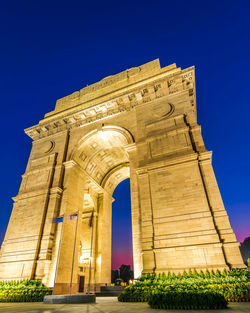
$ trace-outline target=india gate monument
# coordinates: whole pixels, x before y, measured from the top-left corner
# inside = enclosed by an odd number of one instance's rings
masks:
[[[0,280],[41,279],[45,285],[54,287],[54,294],[68,294],[71,287],[72,294],[85,290],[90,276],[92,290],[111,282],[111,237],[113,192],[117,185],[126,178],[130,177],[133,250],[133,257],[135,278],[144,273],[180,272],[192,270],[215,270],[244,267],[238,244],[222,200],[212,166],[212,152],[206,150],[197,120],[194,66],[183,70],[174,64],[162,68],[158,59],[105,78],[98,82],[57,100],[54,111],[47,113],[37,125],[27,128],[24,132],[33,139],[31,152],[18,194],[13,198],[14,205],[0,255]]]

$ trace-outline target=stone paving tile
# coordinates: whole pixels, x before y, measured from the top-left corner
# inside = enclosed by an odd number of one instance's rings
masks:
[[[118,312],[125,313],[161,313],[165,312],[174,313],[186,313],[186,310],[154,310],[149,307],[147,303],[124,303],[118,302],[116,297],[111,297],[107,298],[97,298],[97,304],[81,304],[73,305],[61,304],[51,305],[39,303],[0,303],[0,312],[3,313],[114,313]],[[199,310],[198,313],[220,313],[224,312],[233,313],[250,313],[250,303],[234,303],[229,305],[229,308],[226,310]],[[197,313],[197,311],[188,310],[189,313]]]

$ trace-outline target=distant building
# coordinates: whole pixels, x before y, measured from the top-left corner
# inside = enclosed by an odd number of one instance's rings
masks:
[[[247,260],[250,259],[250,237],[247,237],[243,242],[242,244],[241,242],[240,249],[244,263],[247,263]]]
[[[134,278],[134,273],[132,269],[131,271],[130,265],[124,265],[124,264],[120,266],[118,270],[112,270],[111,277],[111,282],[115,284],[118,279],[122,279],[122,281],[128,283],[129,281],[130,280]]]

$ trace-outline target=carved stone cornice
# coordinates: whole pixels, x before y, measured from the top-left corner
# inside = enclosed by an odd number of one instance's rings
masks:
[[[169,158],[163,161],[155,161],[144,166],[142,166],[136,169],[135,170],[138,175],[144,175],[150,172],[157,171],[162,171],[164,167],[165,168],[170,167],[177,167],[186,166],[187,163],[196,162],[198,162],[198,154],[194,152],[189,154],[188,154],[181,156],[180,156],[173,158]]]
[[[194,68],[191,67],[172,74],[166,74],[156,75],[156,78],[139,85],[141,86],[134,87],[134,85],[124,88],[124,91],[121,90],[119,94],[115,96],[111,92],[111,98],[106,101],[102,101],[92,104],[76,105],[75,107],[67,109],[63,112],[58,112],[53,116],[49,118],[46,118],[37,125],[25,129],[25,133],[33,139],[36,140],[55,134],[59,132],[93,123],[99,120],[106,119],[114,115],[120,114],[125,111],[130,111],[135,107],[151,101],[155,99],[173,95],[185,91],[187,91],[189,95],[191,105],[195,106],[194,77]]]
[[[129,144],[123,147],[125,148],[125,149],[129,154],[136,151],[137,145],[136,147],[136,143],[131,143],[133,144]]]
[[[15,202],[26,199],[30,198],[41,197],[47,196],[49,193],[49,189],[47,188],[42,188],[38,190],[26,191],[19,192],[15,197],[12,197],[12,200]]]
[[[207,151],[199,153],[199,158],[198,156],[199,163],[211,163],[212,159],[212,151]]]
[[[94,213],[93,211],[92,208],[91,210],[86,212],[87,211],[82,212],[82,219],[86,219],[89,218],[87,219],[91,218],[92,214],[93,214],[94,217],[97,217],[98,215],[98,211],[97,213],[94,209]]]
[[[59,195],[60,196],[61,195],[63,191],[62,188],[58,187],[53,187],[51,188],[50,189],[50,195]]]
[[[70,160],[63,163],[63,164],[66,169],[71,168],[75,166],[76,166],[80,167],[79,166],[74,160]]]

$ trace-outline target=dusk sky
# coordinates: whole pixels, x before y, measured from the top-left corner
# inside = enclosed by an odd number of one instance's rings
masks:
[[[57,99],[98,81],[105,77],[159,58],[162,67],[174,63],[183,68],[195,65],[198,119],[207,149],[213,151],[213,165],[223,200],[233,228],[239,241],[250,235],[250,138],[250,102],[249,98],[250,48],[250,6],[249,1],[202,1],[198,0],[180,1],[167,0],[149,1],[93,1],[46,1],[14,1],[10,0],[1,2],[0,21],[1,47],[0,51],[1,133],[1,150],[0,227],[0,242],[3,240],[12,207],[12,197],[17,194],[31,148],[31,140],[22,130],[37,123],[46,113],[53,110]],[[132,256],[129,187],[129,180],[125,180],[115,191],[113,223],[113,267],[131,263]]]
[[[130,187],[130,180],[126,179],[117,186],[114,192],[113,197],[115,200],[112,207],[112,248],[112,269],[117,269],[120,265],[124,264],[133,266],[132,238],[131,210]]]

